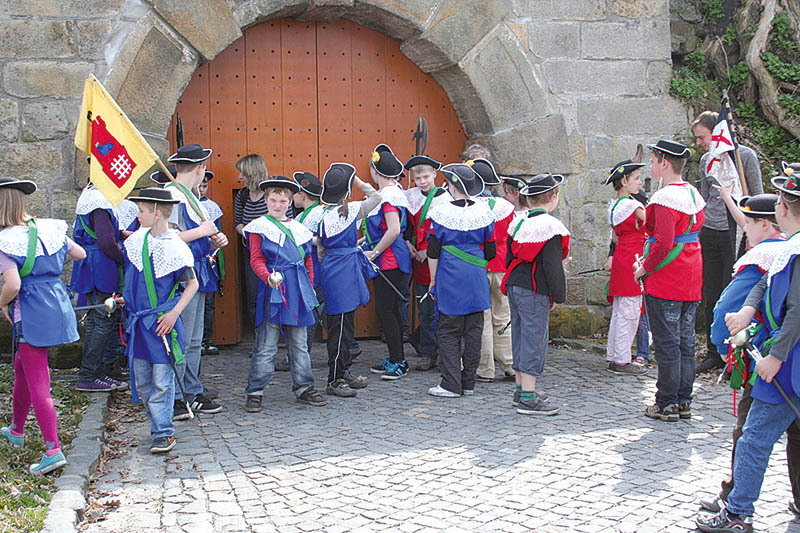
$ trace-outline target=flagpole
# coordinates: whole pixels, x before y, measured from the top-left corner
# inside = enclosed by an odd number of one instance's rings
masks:
[[[734,151],[737,168],[740,179],[743,196],[749,196],[747,181],[745,175],[741,155],[738,146],[738,141],[736,141],[737,133],[731,107],[729,101],[727,89],[723,89],[723,98],[724,104],[727,110],[732,137],[734,141]]]
[[[171,173],[159,158],[157,158],[156,161],[161,170],[176,187],[180,191],[187,197],[188,202],[187,202],[200,218],[204,222],[208,221],[205,216],[199,208],[194,203],[187,193],[183,191],[182,187],[178,187],[178,183]]]

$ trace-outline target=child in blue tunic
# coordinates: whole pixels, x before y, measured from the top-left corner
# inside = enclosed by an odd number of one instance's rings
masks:
[[[75,342],[79,338],[75,316],[66,288],[60,278],[66,259],[75,260],[86,257],[85,251],[66,236],[67,224],[64,220],[34,219],[26,213],[26,196],[37,190],[34,182],[0,177],[0,269],[4,282],[0,296],[0,306],[6,319],[11,323],[15,349],[14,360],[13,416],[11,426],[0,428],[0,434],[14,447],[24,446],[24,426],[32,405],[41,431],[46,449],[40,462],[30,466],[31,474],[42,475],[62,467],[68,463],[60,449],[57,426],[57,417],[50,391],[50,378],[48,366],[48,347]]]
[[[210,274],[208,280],[199,290],[205,293],[204,314],[204,325],[202,345],[202,355],[219,355],[219,350],[214,343],[213,337],[214,331],[215,299],[216,294],[220,289],[220,282],[225,279],[223,249],[219,248],[214,252],[209,254],[204,259],[208,264]],[[197,186],[198,198],[208,214],[210,219],[214,222],[218,230],[221,230],[221,218],[223,214],[222,210],[216,202],[207,197],[209,182],[215,175],[212,171],[206,170],[204,180]]]
[[[76,218],[73,230],[73,239],[86,250],[87,258],[74,262],[70,288],[79,295],[77,305],[100,304],[112,295],[121,293],[123,256],[121,248],[122,235],[118,217],[120,213],[91,182],[83,189],[76,206]],[[76,385],[76,390],[90,392],[104,392],[126,388],[128,385],[105,374],[106,366],[112,361],[106,360],[107,350],[112,344],[114,335],[120,334],[116,327],[120,320],[121,310],[109,315],[102,308],[87,310],[83,349],[83,355]]]
[[[175,205],[179,204],[168,191],[156,188],[142,189],[139,195],[130,199],[138,204],[140,228],[125,241],[126,264],[123,297],[127,311],[127,329],[129,337],[126,351],[132,376],[131,384],[134,402],[142,400],[151,422],[152,453],[165,453],[175,446],[173,421],[175,396],[175,366],[183,360],[186,344],[186,336],[181,314],[198,290],[198,282],[193,269],[194,258],[188,246],[180,238],[177,231],[168,229],[168,220]],[[164,338],[171,349],[169,354],[166,349]],[[181,289],[181,282],[185,282],[185,288]]]
[[[736,445],[733,469],[734,486],[728,497],[726,506],[721,508],[717,514],[698,516],[696,523],[700,531],[753,531],[752,516],[772,450],[774,445],[791,424],[800,424],[772,382],[777,380],[795,407],[800,407],[800,301],[800,163],[789,164],[783,163],[784,176],[771,179],[773,187],[779,191],[779,199],[775,209],[775,217],[780,227],[789,237],[762,280],[757,283],[738,312],[728,314],[725,318],[731,334],[735,334],[749,325],[758,310],[762,313],[768,335],[763,351],[769,354],[756,364],[755,370],[758,375],[751,391],[752,402],[742,434]]]
[[[428,238],[429,245],[427,253],[430,275],[429,291],[436,299],[439,315],[436,327],[441,378],[440,384],[429,389],[429,395],[440,397],[457,397],[474,393],[476,373],[481,358],[481,339],[484,319],[483,312],[491,306],[490,291],[487,270],[488,262],[496,255],[496,244],[493,238],[495,217],[486,203],[472,200],[485,189],[482,179],[467,164],[451,164],[440,168],[454,201],[438,205],[430,211],[431,226]]]
[[[349,371],[353,357],[352,348],[354,333],[354,313],[357,308],[368,303],[371,297],[365,281],[375,276],[364,254],[357,245],[359,225],[363,217],[380,203],[381,197],[374,188],[360,180],[355,174],[355,167],[345,163],[333,163],[325,173],[320,199],[326,206],[319,224],[319,246],[324,255],[321,261],[319,281],[325,304],[329,374],[326,394],[342,397],[356,397],[356,389],[367,387],[367,378],[363,376],[352,376]],[[361,202],[347,202],[354,182],[364,192],[366,199]]]
[[[282,328],[286,338],[294,392],[299,402],[321,407],[327,403],[314,386],[310,357],[307,348],[306,328],[315,322],[313,310],[318,303],[313,288],[313,269],[311,258],[312,233],[300,223],[286,217],[293,193],[299,189],[296,183],[284,176],[275,176],[261,182],[268,213],[248,223],[243,230],[249,245],[251,267],[259,278],[255,325],[255,342],[246,390],[246,411],[260,412],[264,388],[274,375],[274,361]]]

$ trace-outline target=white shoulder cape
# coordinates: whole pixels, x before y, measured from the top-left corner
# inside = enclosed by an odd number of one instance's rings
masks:
[[[744,267],[750,265],[755,265],[765,272],[769,270],[776,257],[780,254],[786,243],[782,239],[781,241],[763,242],[757,245],[748,251],[734,264],[733,269],[734,274]]]
[[[690,184],[686,183],[666,185],[654,193],[649,202],[649,205],[661,205],[689,215],[693,215],[703,210],[705,206],[705,202],[699,192]]]
[[[190,219],[198,225],[202,223],[200,216],[196,213],[185,194],[176,186],[169,183],[164,189],[170,191],[174,199],[179,200],[185,207]],[[208,212],[202,202],[201,203],[191,191],[189,192],[197,203],[207,220],[211,220]]]
[[[476,200],[484,201],[488,206],[490,200],[494,200],[494,207],[491,209],[494,215],[496,221],[502,221],[514,212],[515,208],[513,204],[503,198],[497,197],[478,197]]]
[[[287,237],[285,233],[278,228],[275,224],[262,215],[247,224],[243,229],[244,232],[258,234],[267,239],[282,247]],[[302,224],[293,219],[281,222],[292,234],[298,247],[310,241],[314,235]]]
[[[155,277],[159,278],[186,267],[194,267],[194,257],[187,244],[180,238],[177,230],[172,229],[156,237],[148,234],[148,246]],[[145,234],[146,236],[150,228],[140,228],[128,237],[124,242],[127,258],[138,271],[142,272],[144,268],[142,254]]]
[[[110,201],[106,199],[100,191],[93,185],[89,183],[82,191],[78,199],[76,206],[76,215],[85,215],[90,213],[96,209],[105,209],[114,210],[114,207]]]
[[[796,234],[784,243],[769,269],[768,281],[771,280],[774,275],[782,271],[793,257],[800,254],[800,234]]]
[[[119,230],[126,230],[136,218],[138,214],[138,207],[135,203],[128,200],[123,200],[119,205],[114,206],[113,210],[117,219]]]
[[[200,203],[205,209],[208,214],[208,219],[214,222],[223,216],[223,212],[219,205],[214,201],[208,198],[203,198],[205,199],[200,200]]]
[[[36,223],[38,236],[35,257],[53,254],[65,246],[68,226],[66,221],[57,219],[37,219]],[[26,257],[28,246],[28,230],[27,226],[11,226],[0,231],[0,250],[8,255]]]
[[[358,217],[361,211],[362,205],[361,201],[348,202],[348,210],[347,215],[344,219],[339,215],[339,206],[333,206],[333,209],[325,211],[321,219],[321,228],[324,227],[324,235],[327,237],[333,237],[341,233],[351,225]],[[322,228],[319,233],[322,234]]]
[[[549,214],[545,213],[532,217],[527,217],[521,220],[518,217],[514,220],[509,228],[509,235],[513,235],[513,241],[520,243],[541,243],[546,242],[556,235],[569,236],[570,233],[561,221]],[[521,223],[518,230],[516,227]]]
[[[315,235],[318,233],[319,226],[323,216],[325,207],[319,203],[318,205],[314,206],[303,219],[301,223],[310,231]],[[334,208],[338,210],[338,207]],[[299,217],[297,219],[299,222]]]
[[[607,210],[609,223],[614,227],[625,221],[632,214],[639,208],[644,209],[644,205],[636,199],[630,198],[623,198],[617,205],[615,209],[614,206],[617,200],[615,199],[610,202]],[[612,217],[612,208],[613,210],[613,220]]]
[[[449,229],[463,231],[469,231],[479,229],[487,226],[495,222],[495,216],[485,202],[476,201],[464,207],[457,206],[450,202],[443,203],[438,205],[429,212],[429,218],[435,223]]]
[[[379,212],[383,204],[387,203],[402,210],[403,209],[407,209],[409,205],[405,192],[398,186],[393,185],[382,188],[379,192],[381,196],[381,201],[367,216],[374,216]]]
[[[406,191],[406,195],[409,205],[408,210],[412,215],[416,215],[420,210],[424,204],[427,198],[427,194],[422,192],[419,187],[415,187]],[[430,205],[429,212],[434,206],[444,202],[448,202],[453,199],[447,190],[440,188],[441,193],[434,197]]]

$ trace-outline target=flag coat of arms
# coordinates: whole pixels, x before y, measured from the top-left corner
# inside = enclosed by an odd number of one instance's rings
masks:
[[[90,157],[90,180],[105,197],[114,205],[119,204],[131,191],[140,177],[155,163],[158,157],[136,128],[98,80],[92,75],[86,80],[81,109],[74,140],[75,146]]]
[[[737,200],[743,196],[738,172],[734,163],[733,155],[736,145],[729,125],[727,109],[723,104],[718,121],[713,129],[708,151],[710,156],[705,170],[707,175],[714,176],[721,186],[728,187],[733,184],[732,196]]]

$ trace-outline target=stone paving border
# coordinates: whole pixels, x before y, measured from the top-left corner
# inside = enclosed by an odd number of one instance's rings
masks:
[[[71,533],[76,531],[75,525],[82,517],[86,504],[86,496],[89,477],[96,470],[102,449],[104,432],[111,393],[92,393],[89,405],[83,415],[75,437],[66,456],[68,461],[54,485],[57,490],[50,502],[42,533]]]

